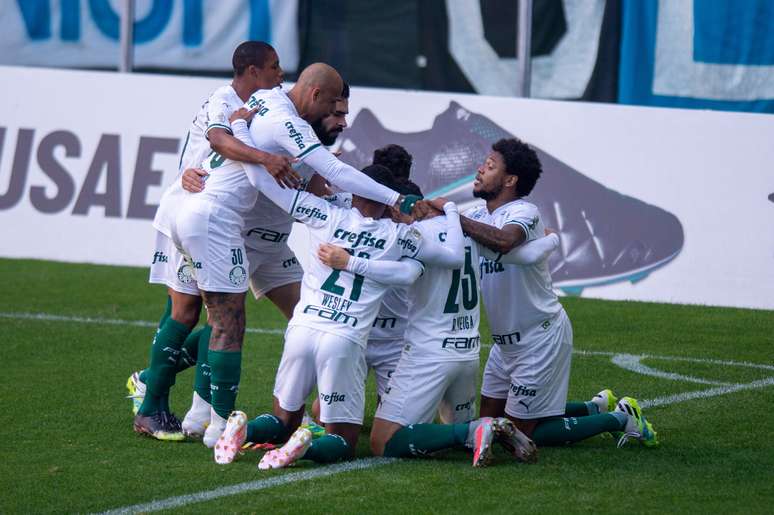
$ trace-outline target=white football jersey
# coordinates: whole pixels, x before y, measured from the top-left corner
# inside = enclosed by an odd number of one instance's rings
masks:
[[[403,339],[407,327],[408,305],[408,296],[407,287],[401,286],[391,286],[384,296],[376,318],[373,323],[368,339],[370,341],[380,341],[387,340],[394,341]]]
[[[179,162],[178,174],[162,195],[161,201],[153,222],[155,228],[166,235],[171,237],[171,229],[175,214],[183,198],[188,194],[182,187],[181,179],[182,173],[185,169],[199,167],[205,158],[212,152],[206,135],[212,128],[222,128],[231,133],[229,118],[233,112],[242,107],[244,103],[230,85],[226,85],[215,90],[200,108],[192,122],[185,140]]]
[[[248,108],[257,109],[251,123],[250,132],[255,148],[272,154],[290,156],[302,159],[307,156],[321,145],[311,126],[299,116],[294,106],[286,94],[279,87],[271,90],[259,90],[252,95],[246,104]],[[259,191],[251,182],[242,163],[228,159],[214,152],[203,161],[203,168],[209,173],[204,191],[196,195],[206,199],[214,205],[225,207],[244,219],[256,203]]]
[[[245,222],[243,235],[246,247],[264,253],[272,253],[284,251],[284,246],[278,244],[287,242],[294,220],[287,212],[278,206],[263,194],[260,192],[253,207],[244,218]],[[299,189],[305,189],[315,172],[312,168],[299,162],[299,166],[293,166],[302,179]],[[326,200],[339,207],[351,208],[352,194],[339,193],[326,198]]]
[[[316,249],[323,243],[331,243],[345,248],[351,255],[368,259],[380,259],[397,260],[404,256],[415,257],[422,245],[420,233],[414,227],[395,223],[388,219],[374,219],[362,216],[356,209],[342,209],[308,193],[298,191],[289,211],[296,220],[304,223],[309,228],[312,259],[304,272],[301,289],[301,296],[288,326],[303,326],[338,335],[364,347],[383,297],[389,286],[347,271],[334,270],[320,262],[316,256]]]
[[[477,359],[480,347],[479,325],[480,307],[478,286],[480,282],[478,245],[469,238],[465,237],[465,260],[462,268],[452,269],[429,265],[425,267],[421,277],[408,288],[408,324],[405,334],[404,352],[414,359],[433,361],[453,361]],[[424,240],[444,241],[446,233],[446,216],[440,216],[413,224],[419,230]]]
[[[500,345],[501,352],[508,353],[521,339],[522,335],[530,333],[532,329],[550,320],[563,309],[553,289],[547,259],[530,266],[504,264],[484,258],[480,261],[481,290],[494,342]],[[466,213],[468,218],[500,228],[510,224],[517,224],[526,232],[528,242],[545,235],[545,229],[539,211],[535,205],[520,199],[503,205],[490,214],[485,206],[476,207]]]

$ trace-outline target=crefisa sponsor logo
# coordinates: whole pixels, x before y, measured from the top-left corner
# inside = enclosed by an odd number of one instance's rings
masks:
[[[328,394],[320,392],[319,395],[321,402],[326,403],[324,404],[330,405],[337,402],[345,402],[346,398],[346,394],[341,393],[335,392]]]
[[[511,384],[510,389],[514,396],[519,396],[536,397],[536,390],[521,385],[517,385]]]

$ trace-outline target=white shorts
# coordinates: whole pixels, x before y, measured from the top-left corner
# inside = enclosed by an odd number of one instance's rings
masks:
[[[316,384],[320,403],[320,418],[323,423],[343,423],[362,424],[365,404],[365,381],[367,374],[364,349],[351,341],[332,334],[301,326],[289,326],[286,332],[284,348],[275,381],[274,394],[282,408],[288,411],[297,411],[303,407],[308,396]]]
[[[176,222],[176,230],[172,240],[192,267],[194,276],[200,290],[207,292],[241,293],[247,291],[249,262],[247,258],[241,231],[242,221],[233,212],[205,202],[186,202],[185,209],[178,212]]]
[[[403,346],[403,339],[398,340],[369,340],[367,344],[365,355],[368,369],[373,369],[375,375],[378,403],[383,396],[389,381],[400,359]]]
[[[197,283],[194,277],[192,268],[175,246],[172,240],[160,231],[156,231],[156,240],[150,271],[149,283],[158,284],[163,284],[177,292],[192,295],[199,297],[199,291]]]
[[[286,243],[277,244],[280,250],[270,253],[262,252],[249,247],[246,248],[247,256],[250,265],[249,272],[249,286],[256,299],[259,299],[267,293],[279,287],[302,281],[303,270],[294,253]]]
[[[479,366],[478,359],[465,361],[416,361],[406,355],[402,356],[377,409],[375,416],[405,426],[418,423],[431,423],[439,410],[442,420],[447,423],[465,423],[475,418],[476,378]]]
[[[572,326],[563,309],[551,322],[549,327],[538,332],[532,331],[529,338],[525,338],[510,347],[508,352],[502,352],[499,344],[492,346],[484,371],[481,395],[495,399],[507,399],[505,410],[506,414],[519,419],[528,420],[563,415],[565,411],[569,381],[573,343]]]

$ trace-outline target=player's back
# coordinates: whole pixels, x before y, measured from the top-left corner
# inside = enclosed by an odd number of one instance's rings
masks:
[[[465,260],[462,268],[452,269],[435,266],[426,266],[422,275],[408,290],[408,325],[405,333],[406,351],[413,359],[447,361],[476,359],[480,348],[479,325],[479,255],[477,245],[466,236],[465,241]],[[446,234],[445,217],[437,217],[416,224],[423,237],[443,241]]]
[[[334,270],[320,262],[316,256],[316,250],[320,244],[331,243],[345,248],[351,255],[367,259],[398,259],[406,253],[405,248],[417,248],[418,242],[410,241],[411,229],[387,219],[374,219],[362,216],[356,209],[342,209],[323,202],[327,207],[322,206],[317,200],[313,203],[300,202],[292,210],[302,210],[308,218],[331,217],[315,227],[306,221],[310,231],[310,245],[312,257],[304,271],[300,299],[289,325],[301,325],[336,334],[364,346],[384,295],[389,286],[347,271]]]

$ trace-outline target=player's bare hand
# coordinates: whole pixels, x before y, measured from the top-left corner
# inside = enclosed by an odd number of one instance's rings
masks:
[[[422,220],[435,217],[443,214],[443,211],[436,209],[429,201],[421,200],[416,202],[413,208],[412,212],[412,216],[417,220]]]
[[[324,264],[334,269],[341,270],[345,270],[349,260],[350,254],[340,247],[326,243],[319,246],[317,255],[320,261]]]
[[[185,190],[194,193],[200,192],[204,190],[205,178],[209,175],[205,170],[196,168],[190,168],[185,170],[182,176],[182,185]]]
[[[240,108],[233,112],[229,118],[229,122],[232,123],[239,119],[245,120],[249,124],[257,111],[258,107],[252,109],[248,109],[244,107],[240,107]]]
[[[545,236],[549,236],[551,234],[558,234],[558,231],[552,228],[545,228],[544,230]]]
[[[444,197],[439,197],[429,201],[432,207],[433,207],[437,210],[442,212],[445,204],[449,202],[449,200]]]
[[[273,177],[280,187],[294,189],[299,187],[301,183],[301,178],[297,172],[291,167],[298,159],[267,153],[260,164],[264,166],[268,172]]]

